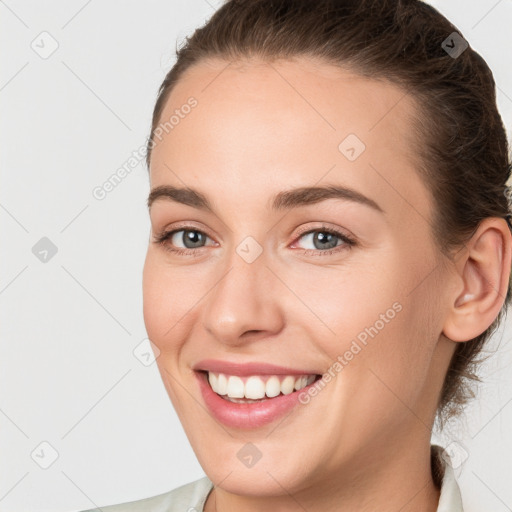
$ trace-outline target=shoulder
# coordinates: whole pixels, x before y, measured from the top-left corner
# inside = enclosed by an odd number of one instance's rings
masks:
[[[209,493],[214,486],[207,476],[174,489],[168,492],[151,497],[139,500],[106,506],[99,508],[87,510],[81,512],[94,512],[98,511],[109,512],[187,512],[189,509],[195,512],[202,512],[204,504]]]

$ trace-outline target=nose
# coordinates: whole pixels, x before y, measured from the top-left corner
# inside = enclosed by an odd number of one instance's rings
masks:
[[[261,253],[254,261],[250,262],[233,250],[232,255],[216,281],[211,291],[205,299],[202,321],[206,331],[220,343],[232,346],[238,346],[277,334],[284,326],[284,317],[279,298],[280,294],[284,293],[283,286],[269,267],[265,252]]]

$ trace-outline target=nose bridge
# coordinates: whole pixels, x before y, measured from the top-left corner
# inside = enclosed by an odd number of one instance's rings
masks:
[[[276,287],[269,280],[275,279],[271,271],[267,268],[268,260],[262,246],[254,237],[246,236],[239,244],[234,246],[230,254],[226,256],[224,270],[215,283],[209,295],[203,317],[204,326],[207,331],[221,342],[235,344],[240,342],[240,338],[246,331],[274,331],[279,330],[281,322],[277,298],[272,291]]]

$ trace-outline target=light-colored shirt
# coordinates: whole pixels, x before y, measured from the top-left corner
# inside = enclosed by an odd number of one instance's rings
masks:
[[[148,498],[114,505],[104,506],[99,509],[92,509],[82,512],[95,512],[99,511],[108,512],[203,512],[206,499],[213,488],[213,484],[206,476],[202,478],[186,484],[165,493]],[[437,512],[463,512],[461,494],[452,466],[446,462],[450,458],[445,454],[446,460],[441,455],[444,449],[438,445],[431,445],[432,460],[437,459],[439,465],[442,469],[443,475],[441,476],[440,495]]]

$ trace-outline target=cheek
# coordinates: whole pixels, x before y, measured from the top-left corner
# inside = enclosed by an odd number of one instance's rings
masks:
[[[383,287],[375,299],[367,299],[364,315],[351,310],[358,323],[353,324],[352,339],[363,340],[366,344],[358,343],[363,348],[350,365],[346,376],[351,375],[358,383],[357,388],[367,390],[361,395],[372,401],[374,413],[383,417],[389,415],[390,410],[394,411],[395,419],[401,417],[414,419],[411,410],[417,411],[423,401],[422,395],[430,385],[429,374],[432,357],[440,334],[436,328],[436,319],[439,314],[436,305],[437,281],[432,273],[426,280],[424,278],[432,268],[425,257],[421,268],[403,264],[396,266],[390,265],[389,269],[396,269],[378,283]],[[422,283],[419,287],[417,283],[423,279]]]
[[[163,352],[169,351],[170,345],[164,341],[175,337],[175,330],[174,326],[178,320],[179,306],[176,290],[176,285],[172,277],[172,270],[162,265],[160,258],[149,248],[146,258],[143,271],[143,313],[146,330],[151,341]]]
[[[159,272],[149,249],[145,261],[143,271],[143,314],[146,330],[151,341],[161,348],[159,342],[159,333],[163,332],[162,319],[160,309],[164,303],[165,298],[162,295],[162,287],[159,283]]]
[[[174,270],[162,263],[161,258],[149,249],[145,261],[143,271],[143,314],[146,331],[150,340],[158,348],[159,352],[156,362],[162,381],[176,410],[180,414],[183,409],[183,403],[187,398],[183,391],[183,376],[179,373],[178,362],[182,344],[179,340],[184,339],[185,325],[187,318],[184,314],[189,307],[184,306],[182,289],[177,292],[177,285]],[[187,421],[184,416],[181,421]]]
[[[391,400],[396,400],[385,384],[403,394],[403,401],[413,402],[427,375],[431,356],[437,340],[432,321],[436,312],[431,307],[436,284],[432,280],[417,284],[433,269],[425,257],[395,250],[366,262],[363,255],[355,265],[342,269],[338,272],[319,268],[311,271],[295,282],[297,295],[307,298],[307,304],[318,319],[313,322],[308,322],[309,336],[329,357],[332,364],[342,361],[345,386],[350,381],[349,389],[356,389],[360,386],[373,386],[365,396],[377,396],[374,387],[380,388],[380,399],[387,397]],[[301,325],[306,325],[303,317],[295,319]],[[297,312],[303,312],[302,308],[296,308]],[[380,376],[384,383],[378,381]]]
[[[357,339],[363,344],[377,332],[380,338],[400,313],[402,297],[398,289],[406,287],[399,282],[405,276],[398,270],[401,264],[375,255],[371,257],[360,252],[344,265],[337,268],[314,267],[303,273],[293,272],[294,276],[288,279],[293,282],[295,295],[305,304],[296,303],[292,310],[299,315],[294,320],[301,325],[305,325],[305,320],[315,320],[307,322],[310,328],[317,327],[316,333],[311,331],[312,338],[325,347],[333,358],[349,349],[351,340]],[[306,318],[304,304],[309,310]]]
[[[214,283],[206,279],[206,271],[201,275],[194,265],[184,266],[173,266],[165,261],[165,255],[161,255],[156,251],[149,249],[146,258],[143,271],[143,313],[146,330],[150,339],[160,350],[164,360],[175,366],[175,360],[191,332],[198,324],[197,317],[205,302],[205,297]]]

